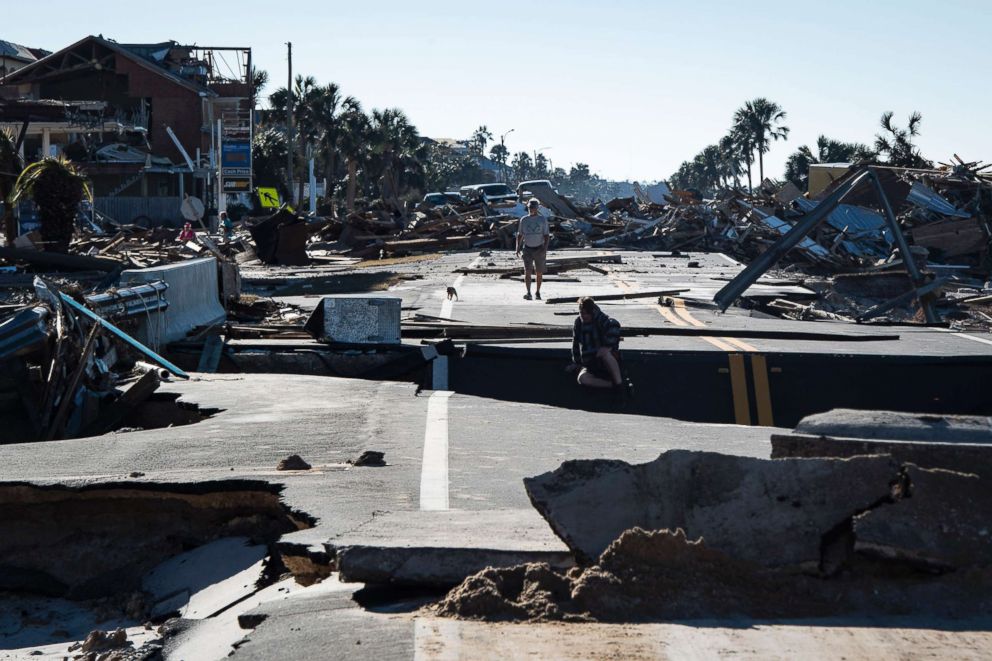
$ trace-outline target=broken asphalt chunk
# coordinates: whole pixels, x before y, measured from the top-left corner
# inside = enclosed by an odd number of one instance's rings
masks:
[[[848,459],[770,460],[673,449],[651,462],[635,465],[608,459],[568,461],[555,471],[523,480],[532,503],[583,564],[594,561],[623,531],[637,527],[648,530],[683,529],[689,538],[704,538],[708,547],[765,567],[797,566],[818,567],[823,538],[830,530],[890,497],[890,483],[899,477],[899,465],[885,456],[859,457]]]

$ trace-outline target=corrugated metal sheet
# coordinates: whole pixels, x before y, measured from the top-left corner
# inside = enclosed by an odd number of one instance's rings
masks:
[[[971,214],[957,209],[957,208],[944,198],[920,182],[913,182],[906,200],[920,207],[946,216],[962,218],[970,218]]]
[[[98,197],[94,201],[94,206],[98,212],[122,224],[129,224],[143,217],[150,219],[149,225],[154,226],[160,225],[179,226],[184,222],[180,213],[181,199],[176,197]]]
[[[847,239],[840,243],[848,253],[858,256],[886,256],[890,251],[888,247],[892,245],[892,236],[882,215],[869,209],[855,205],[841,204],[825,219],[828,224],[839,231],[846,231]],[[803,198],[794,201],[805,214],[811,212],[820,203]]]
[[[796,247],[797,248],[806,252],[812,256],[825,259],[831,259],[829,251],[819,244],[805,236]],[[763,224],[782,235],[787,234],[793,227],[791,224],[775,216],[768,216],[760,219]]]

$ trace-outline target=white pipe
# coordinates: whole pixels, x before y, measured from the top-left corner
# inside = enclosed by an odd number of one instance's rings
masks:
[[[166,131],[169,136],[185,160],[192,173],[195,168],[192,160],[187,152],[183,147],[170,126],[166,126]]]

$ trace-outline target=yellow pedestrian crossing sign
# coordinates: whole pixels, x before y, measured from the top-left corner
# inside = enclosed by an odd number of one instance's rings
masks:
[[[257,187],[257,193],[260,205],[264,208],[279,208],[281,205],[279,194],[276,188]]]

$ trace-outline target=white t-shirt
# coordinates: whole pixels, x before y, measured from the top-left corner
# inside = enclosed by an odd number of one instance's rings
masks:
[[[520,219],[518,231],[523,238],[524,247],[537,248],[544,246],[544,238],[549,235],[549,227],[547,219],[543,216],[539,215],[532,216],[528,214]]]

